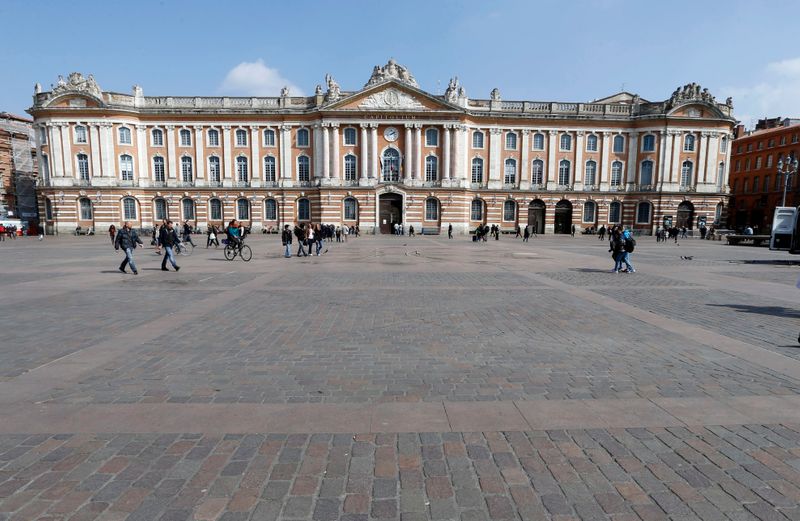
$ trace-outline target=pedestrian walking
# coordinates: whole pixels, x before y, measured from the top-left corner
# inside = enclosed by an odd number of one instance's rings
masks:
[[[219,248],[219,241],[218,237],[219,231],[216,225],[209,225],[207,233],[207,243],[206,248],[208,248],[211,244],[215,244],[215,248]]]
[[[291,258],[292,233],[290,229],[288,224],[286,224],[282,232],[281,237],[282,244],[284,248],[284,258]]]
[[[602,225],[598,231],[598,240],[604,240],[606,233],[606,229],[605,225]]]
[[[612,259],[614,260],[615,264],[611,272],[617,273],[620,271],[622,264],[622,258],[623,244],[622,237],[618,230],[614,227],[610,233],[609,250],[612,254]]]
[[[298,247],[297,256],[308,256],[304,248],[305,243],[306,239],[306,231],[304,228],[305,224],[295,225],[294,231],[294,235],[298,240]]]
[[[174,247],[179,241],[178,235],[174,227],[173,222],[168,220],[166,226],[162,226],[159,235],[159,243],[164,249],[164,255],[162,259],[161,268],[162,271],[168,271],[166,264],[168,259],[176,272],[180,269],[175,260],[174,251],[173,252]]]
[[[523,238],[523,242],[529,242],[530,232],[529,226],[526,226],[524,230]]]
[[[121,273],[126,273],[125,267],[129,264],[134,275],[138,275],[138,271],[135,264],[133,256],[133,252],[138,245],[143,245],[135,230],[132,229],[129,222],[125,222],[121,230],[116,235],[114,245],[118,252],[121,248],[125,254],[125,258],[118,268]]]
[[[184,242],[192,245],[192,248],[195,248],[196,246],[193,242],[191,235],[192,233],[192,226],[188,220],[184,222],[182,233],[182,237]]]
[[[111,224],[109,228],[109,233],[110,239],[112,244],[116,244],[115,243],[116,228],[114,224]]]
[[[574,238],[576,230],[576,228],[574,224],[571,227],[571,236]]]
[[[1,223],[0,224],[0,242],[4,242],[5,240],[6,231],[6,227]]]
[[[448,239],[452,239],[453,237],[453,228],[452,224],[449,224],[448,227]]]
[[[625,264],[627,273],[635,273],[634,267],[630,261],[630,256],[633,252],[637,243],[629,230],[625,230],[622,235],[623,246],[621,254],[623,263]]]

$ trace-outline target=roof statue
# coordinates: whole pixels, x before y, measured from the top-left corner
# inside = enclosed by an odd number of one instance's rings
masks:
[[[490,94],[492,102],[493,101],[501,101],[501,99],[500,92],[498,88],[493,88]]]
[[[453,103],[457,102],[459,95],[459,91],[464,89],[459,86],[458,76],[450,79],[448,86],[445,92],[445,98],[447,102]]]
[[[34,94],[39,94],[43,91],[42,90],[41,84],[37,82],[34,87]]]
[[[321,85],[319,84],[317,84],[315,90],[315,95],[321,95],[323,94],[323,90]]]
[[[326,74],[325,79],[328,89],[327,88],[326,98],[328,102],[332,102],[337,100],[341,97],[341,92],[339,84],[335,80],[331,74]]]
[[[417,81],[407,68],[396,63],[394,59],[390,58],[386,65],[382,67],[376,65],[369,80],[365,85],[365,88],[391,80],[396,80],[416,88],[419,88]]]
[[[288,86],[284,86],[281,90],[280,92],[280,96],[283,97],[288,97],[289,95],[289,88]]]
[[[57,85],[52,88],[52,95],[56,96],[70,92],[83,93],[91,95],[98,98],[102,98],[102,91],[90,73],[86,79],[81,73],[75,72],[71,72],[65,82],[63,76],[59,75]]]
[[[673,107],[688,102],[699,101],[716,104],[716,101],[714,97],[707,88],[702,88],[698,83],[690,83],[676,89],[672,94],[670,98],[667,102],[667,107]],[[726,105],[728,104],[726,99]]]

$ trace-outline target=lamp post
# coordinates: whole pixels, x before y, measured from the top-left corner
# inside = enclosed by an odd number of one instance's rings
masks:
[[[781,206],[786,206],[786,196],[789,177],[793,174],[797,174],[798,170],[798,159],[794,157],[793,161],[791,158],[785,164],[782,159],[777,162],[777,171],[778,175],[784,175],[784,182],[782,202]]]

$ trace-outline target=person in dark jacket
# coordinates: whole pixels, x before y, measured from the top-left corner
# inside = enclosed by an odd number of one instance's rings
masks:
[[[126,273],[125,267],[129,264],[134,274],[139,275],[133,257],[133,252],[137,245],[143,245],[135,230],[132,230],[129,222],[125,222],[122,228],[117,233],[115,237],[115,250],[119,251],[121,248],[125,253],[126,257],[125,258],[119,267],[119,271]]]
[[[294,232],[295,235],[298,239],[298,249],[297,256],[309,256],[306,252],[304,247],[306,240],[306,235],[305,224],[295,225]]]
[[[179,240],[172,221],[167,221],[166,225],[162,226],[159,237],[159,241],[161,245],[165,250],[165,254],[162,259],[161,267],[162,271],[168,271],[166,264],[168,259],[177,273],[180,269],[175,260],[173,248],[179,241]]]
[[[453,237],[453,229],[452,224],[449,224],[448,227],[448,239],[452,239]]]
[[[624,242],[621,234],[616,227],[612,230],[609,245],[609,249],[615,262],[615,266],[611,271],[617,273],[621,270],[623,262],[622,256],[624,249]]]
[[[293,235],[288,224],[286,224],[282,232],[281,238],[282,244],[284,247],[284,258],[291,258],[292,254],[291,253],[292,235]]]

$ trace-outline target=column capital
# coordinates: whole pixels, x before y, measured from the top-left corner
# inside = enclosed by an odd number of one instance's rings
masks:
[[[369,128],[369,123],[360,123],[359,126],[361,129],[365,129]],[[406,124],[406,127],[408,127],[408,124]]]
[[[283,124],[279,127],[282,132],[287,132],[291,131],[291,125],[285,124]]]
[[[137,131],[142,131],[146,130],[147,126],[142,124],[136,124],[135,127]]]
[[[455,127],[460,131],[464,131],[464,132],[468,130],[468,126],[464,124],[460,124]]]
[[[193,129],[197,131],[202,131],[204,127],[203,125],[193,125]]]
[[[581,130],[579,130],[575,132],[578,137],[581,137],[585,135],[585,131]]]
[[[254,131],[258,131],[260,127],[259,125],[250,125],[249,128]],[[202,128],[202,126],[195,126],[196,130],[198,127]]]
[[[490,130],[489,128],[489,133],[493,135],[498,135],[502,133],[502,129],[496,128],[491,128]]]
[[[370,123],[368,124],[370,129],[375,129],[376,131],[379,125],[378,123]]]
[[[606,138],[612,135],[614,133],[610,131],[603,131],[602,134]]]
[[[329,123],[330,128],[336,129],[340,127],[340,123],[336,122],[332,123]]]
[[[412,123],[405,123],[404,126],[406,129],[410,129],[409,130],[414,128],[414,124]]]
[[[527,136],[530,135],[531,131],[530,129],[522,129],[522,131],[521,131],[523,136]]]

